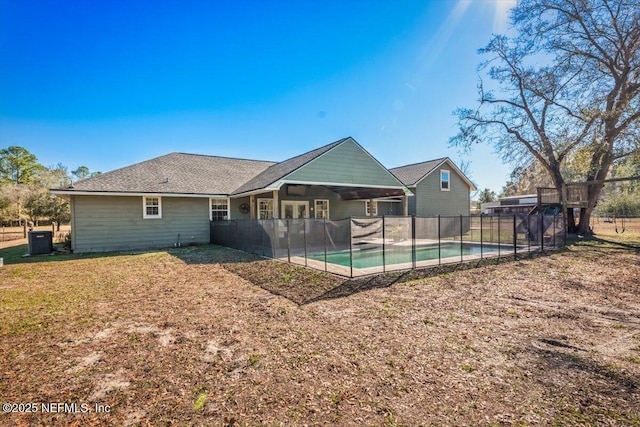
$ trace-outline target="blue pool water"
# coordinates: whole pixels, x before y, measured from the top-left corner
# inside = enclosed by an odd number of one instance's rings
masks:
[[[472,243],[448,242],[442,242],[439,250],[437,245],[431,246],[416,247],[416,261],[435,260],[439,257],[443,259],[453,257],[464,257],[483,254],[492,255],[496,255],[500,247],[492,245],[483,245]],[[351,258],[353,259],[353,268],[362,268],[379,267],[383,265],[383,254],[381,249],[354,249],[352,254],[346,251],[327,253],[325,262],[329,263],[349,267]],[[396,247],[385,247],[384,262],[385,265],[389,265],[405,263],[412,263],[412,258],[411,247]],[[308,257],[318,261],[325,261],[325,254],[315,254]],[[513,250],[513,246],[502,246],[499,251],[506,253]]]

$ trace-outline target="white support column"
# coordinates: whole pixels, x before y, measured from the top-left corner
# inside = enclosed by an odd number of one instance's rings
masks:
[[[278,219],[279,217],[279,190],[274,190],[273,193],[273,218]]]
[[[254,195],[250,195],[250,219],[256,219],[256,214],[255,197]]]
[[[408,197],[405,193],[402,198],[403,210],[403,214],[404,216],[408,216]]]

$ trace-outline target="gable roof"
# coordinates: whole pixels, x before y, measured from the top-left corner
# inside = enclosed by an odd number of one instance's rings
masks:
[[[456,165],[447,157],[436,159],[389,169],[402,183],[408,187],[413,187],[445,163],[448,163],[455,171],[469,186],[472,191],[476,191],[476,187]]]
[[[262,171],[275,164],[274,162],[180,153],[171,153],[162,156],[109,172],[87,179],[79,181],[69,188],[56,190],[54,192],[76,193],[81,192],[136,193],[184,194],[201,195],[228,195],[241,184],[246,182]],[[206,176],[215,176],[215,179],[207,179]]]
[[[407,186],[414,186],[421,180],[440,165],[447,158],[441,158],[413,164],[389,169],[401,182]]]
[[[321,155],[351,138],[347,137],[300,155],[272,165],[251,179],[243,185],[240,186],[232,193],[237,195],[265,188],[281,179],[317,158]]]

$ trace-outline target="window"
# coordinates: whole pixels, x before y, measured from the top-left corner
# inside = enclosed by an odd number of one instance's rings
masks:
[[[228,205],[229,207],[228,199],[224,199],[211,198],[210,201],[210,221],[216,221],[225,220],[229,219],[229,212]]]
[[[143,197],[143,218],[145,219],[162,218],[162,212],[161,197]]]
[[[324,199],[314,200],[314,217],[317,219],[329,219],[329,200]]]
[[[450,191],[450,171],[448,170],[441,170],[440,173],[440,183],[441,191]]]
[[[371,201],[367,200],[365,202],[365,215],[367,216],[371,216],[370,211],[370,202]],[[374,201],[373,204],[373,216],[377,216],[378,214],[378,205],[377,201]]]
[[[258,219],[269,219],[273,218],[273,199],[262,199],[258,198]]]

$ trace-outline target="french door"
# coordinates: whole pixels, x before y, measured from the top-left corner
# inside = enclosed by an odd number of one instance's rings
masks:
[[[289,219],[308,218],[309,206],[309,201],[281,201],[281,219]]]

